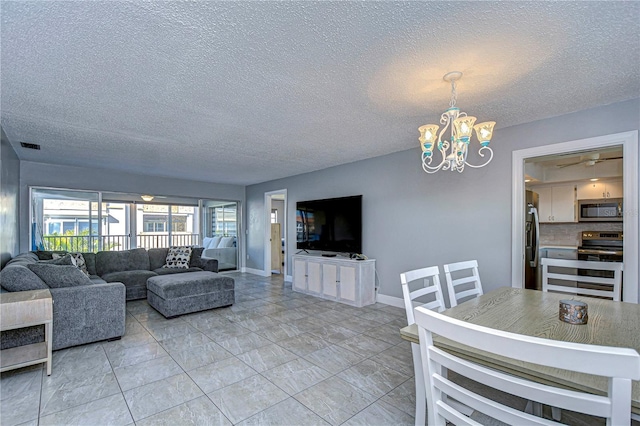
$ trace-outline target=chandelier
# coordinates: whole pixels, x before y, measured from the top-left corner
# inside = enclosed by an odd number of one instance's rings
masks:
[[[468,116],[456,106],[456,81],[462,77],[462,72],[454,71],[444,75],[443,80],[451,83],[451,97],[449,108],[441,115],[440,124],[444,126],[438,135],[439,125],[430,124],[419,127],[420,135],[419,139],[422,150],[422,168],[427,173],[434,173],[440,170],[447,170],[463,172],[465,165],[474,168],[480,168],[485,166],[493,159],[493,152],[489,145],[493,133],[493,129],[496,123],[493,121],[485,122],[475,125],[476,117]],[[467,162],[467,157],[471,136],[474,129],[481,146],[478,152],[481,157],[485,157],[485,151],[489,156],[485,163],[474,165]],[[436,165],[432,166],[434,146],[441,153],[441,161]],[[443,139],[443,134],[450,129],[450,140]]]

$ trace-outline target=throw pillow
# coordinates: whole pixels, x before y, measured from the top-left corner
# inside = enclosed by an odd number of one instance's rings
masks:
[[[191,246],[173,246],[169,248],[168,253],[166,259],[166,263],[162,268],[177,268],[188,269],[192,250]]]
[[[218,246],[218,248],[224,248],[233,247],[233,243],[234,237],[223,237],[220,242]]]
[[[53,259],[49,260],[41,260],[36,263],[43,264],[72,266],[76,266],[74,258],[68,253],[63,255],[61,254],[53,253]]]
[[[41,262],[27,265],[27,267],[49,286],[49,288],[56,288],[71,287],[91,284],[90,279],[76,267],[71,265],[58,265]]]
[[[210,245],[206,248],[213,249],[218,248],[220,242],[222,237],[220,236],[213,236]]]
[[[76,267],[88,276],[89,276],[89,273],[87,268],[85,259],[82,253],[68,253],[68,255],[70,255],[73,260]],[[53,253],[53,259],[64,257],[63,255],[57,253]]]
[[[210,248],[210,244],[212,243],[213,238],[211,237],[204,237],[202,243],[203,248],[208,249],[206,248]]]

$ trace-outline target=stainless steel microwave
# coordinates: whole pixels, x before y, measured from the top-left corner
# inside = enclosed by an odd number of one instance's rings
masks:
[[[623,221],[623,199],[619,198],[615,199],[580,200],[579,199],[578,214],[579,222],[607,222]]]

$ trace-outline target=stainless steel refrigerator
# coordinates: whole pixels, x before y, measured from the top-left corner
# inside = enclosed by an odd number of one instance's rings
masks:
[[[538,208],[538,194],[527,189],[525,199],[525,281],[525,288],[530,289],[536,289],[541,290],[540,280],[538,276],[539,272],[539,231]]]

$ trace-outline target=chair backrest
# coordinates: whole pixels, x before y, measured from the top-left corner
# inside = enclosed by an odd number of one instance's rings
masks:
[[[483,295],[483,291],[478,270],[478,264],[476,260],[472,260],[457,263],[445,264],[444,269],[446,278],[450,307],[457,306],[459,300],[469,297]],[[471,288],[457,292],[461,286],[470,287]],[[451,278],[453,272],[459,278]],[[463,273],[463,276],[458,276]]]
[[[443,294],[439,278],[439,270],[438,266],[434,266],[408,271],[400,274],[401,281],[404,300],[408,324],[409,325],[414,323],[413,311],[414,307],[414,299],[428,295],[433,294],[433,300],[424,304],[427,308],[440,312],[445,309]],[[411,287],[417,280],[421,286],[412,292]]]
[[[607,419],[607,424],[630,424],[632,380],[640,380],[640,355],[633,349],[573,343],[539,338],[506,332],[473,324],[446,316],[418,306],[415,310],[415,318],[418,329],[429,416],[429,424],[444,425],[446,421],[459,425],[478,424],[462,414],[447,402],[452,398],[493,418],[509,424],[558,424],[552,421],[525,413],[486,398],[449,380],[442,372],[446,368],[477,382],[532,401]],[[496,371],[471,360],[463,359],[434,346],[433,333],[466,346],[474,353],[483,351],[553,369],[561,369],[607,377],[609,381],[607,394],[603,396],[558,388]],[[479,360],[487,357],[480,355]]]
[[[605,262],[574,260],[541,258],[542,270],[542,288],[544,292],[551,291],[581,295],[611,298],[615,301],[621,301],[621,294],[623,263],[619,262]],[[613,278],[587,276],[577,275],[579,269],[586,270],[608,271],[613,274]],[[551,273],[548,267],[561,267]],[[580,286],[576,287],[576,282],[580,282]],[[554,283],[549,281],[554,279]]]

